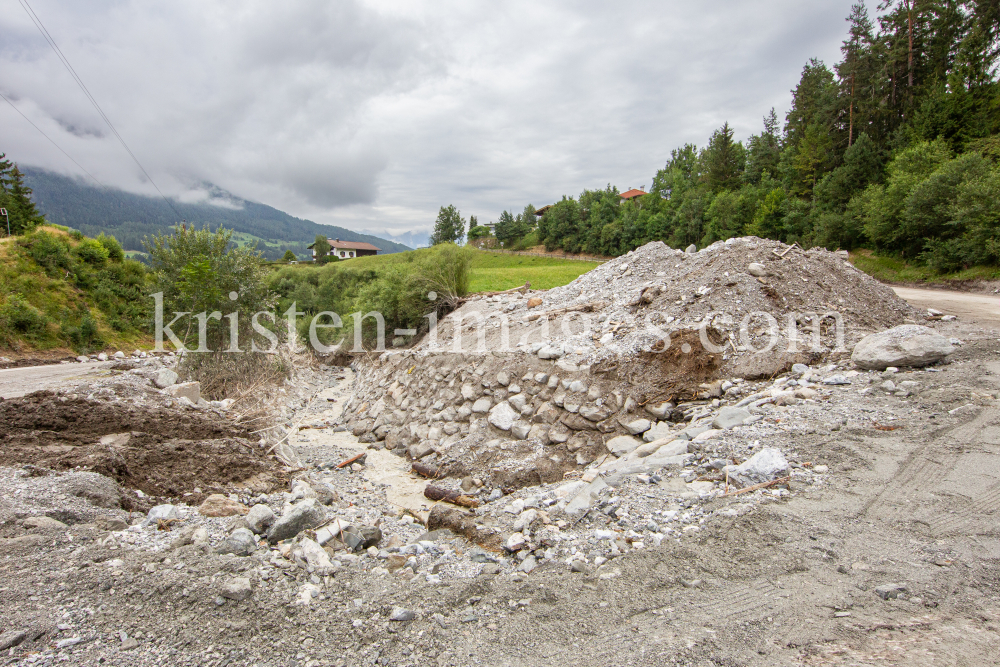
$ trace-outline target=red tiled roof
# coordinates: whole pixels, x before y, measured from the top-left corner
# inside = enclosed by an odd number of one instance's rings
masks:
[[[632,189],[620,194],[620,198],[625,199],[632,199],[636,197],[642,196],[648,194],[642,190],[636,189]]]
[[[371,250],[379,251],[380,249],[371,244],[362,242],[351,242],[328,239],[328,241],[331,247],[337,249]]]

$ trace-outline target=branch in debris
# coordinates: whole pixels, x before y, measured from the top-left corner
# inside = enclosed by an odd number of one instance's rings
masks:
[[[544,317],[549,317],[556,316],[571,312],[591,312],[602,309],[607,304],[602,301],[595,301],[582,304],[573,305],[544,312],[529,314],[525,321],[531,322]]]
[[[338,464],[337,467],[339,469],[343,468],[355,462],[364,457],[367,453],[367,451],[364,451]]]
[[[424,496],[431,500],[448,502],[460,506],[473,508],[478,507],[479,503],[475,498],[458,492],[431,485],[424,488]]]
[[[769,487],[784,483],[788,483],[791,478],[789,476],[784,477],[765,482],[724,494],[728,496],[735,496],[761,489],[769,488]]]

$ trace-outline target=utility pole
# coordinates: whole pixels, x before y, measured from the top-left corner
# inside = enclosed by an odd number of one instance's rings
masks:
[[[6,208],[0,208],[0,215],[3,215],[6,219],[7,223],[7,227],[8,237],[11,235],[10,232],[9,216],[8,212]]]

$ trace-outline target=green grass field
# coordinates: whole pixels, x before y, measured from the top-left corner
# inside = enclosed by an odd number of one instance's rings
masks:
[[[547,289],[567,284],[580,275],[598,266],[597,262],[517,255],[474,250],[470,268],[470,292],[500,291],[519,287],[530,281],[532,289]],[[372,268],[411,261],[408,253],[396,253],[390,255],[364,257],[342,261],[344,265],[359,268]]]
[[[588,272],[599,265],[595,262],[515,255],[482,251],[476,251],[470,269],[470,292],[500,291],[514,288],[530,282],[533,289],[547,289],[567,284],[582,274]]]
[[[993,280],[1000,279],[1000,267],[973,267],[965,270],[947,274],[940,274],[925,266],[915,265],[898,258],[877,255],[867,250],[861,250],[850,253],[850,261],[860,270],[881,281],[891,283],[944,283],[977,280]]]

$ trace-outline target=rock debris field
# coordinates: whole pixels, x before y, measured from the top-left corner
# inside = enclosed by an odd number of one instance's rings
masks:
[[[689,254],[652,243],[559,289],[473,298],[463,309],[510,313],[512,345],[453,351],[442,326],[437,350],[428,339],[338,368],[302,356],[274,405],[271,429],[248,425],[231,401],[205,402],[196,383],[179,382],[171,356],[131,356],[108,378],[0,402],[0,589],[6,612],[0,620],[1,664],[220,665],[727,665],[988,664],[998,640],[998,503],[1000,362],[995,332],[933,312],[917,312],[831,253],[804,251],[757,239],[741,239]],[[847,328],[843,347],[823,328],[820,347],[755,353],[739,339],[739,322],[746,312],[829,312],[840,298]],[[591,331],[518,344],[527,316],[600,300]],[[728,303],[735,326],[714,318],[706,327],[716,351],[699,348],[701,318]],[[672,342],[658,353],[644,321],[657,311]]]

